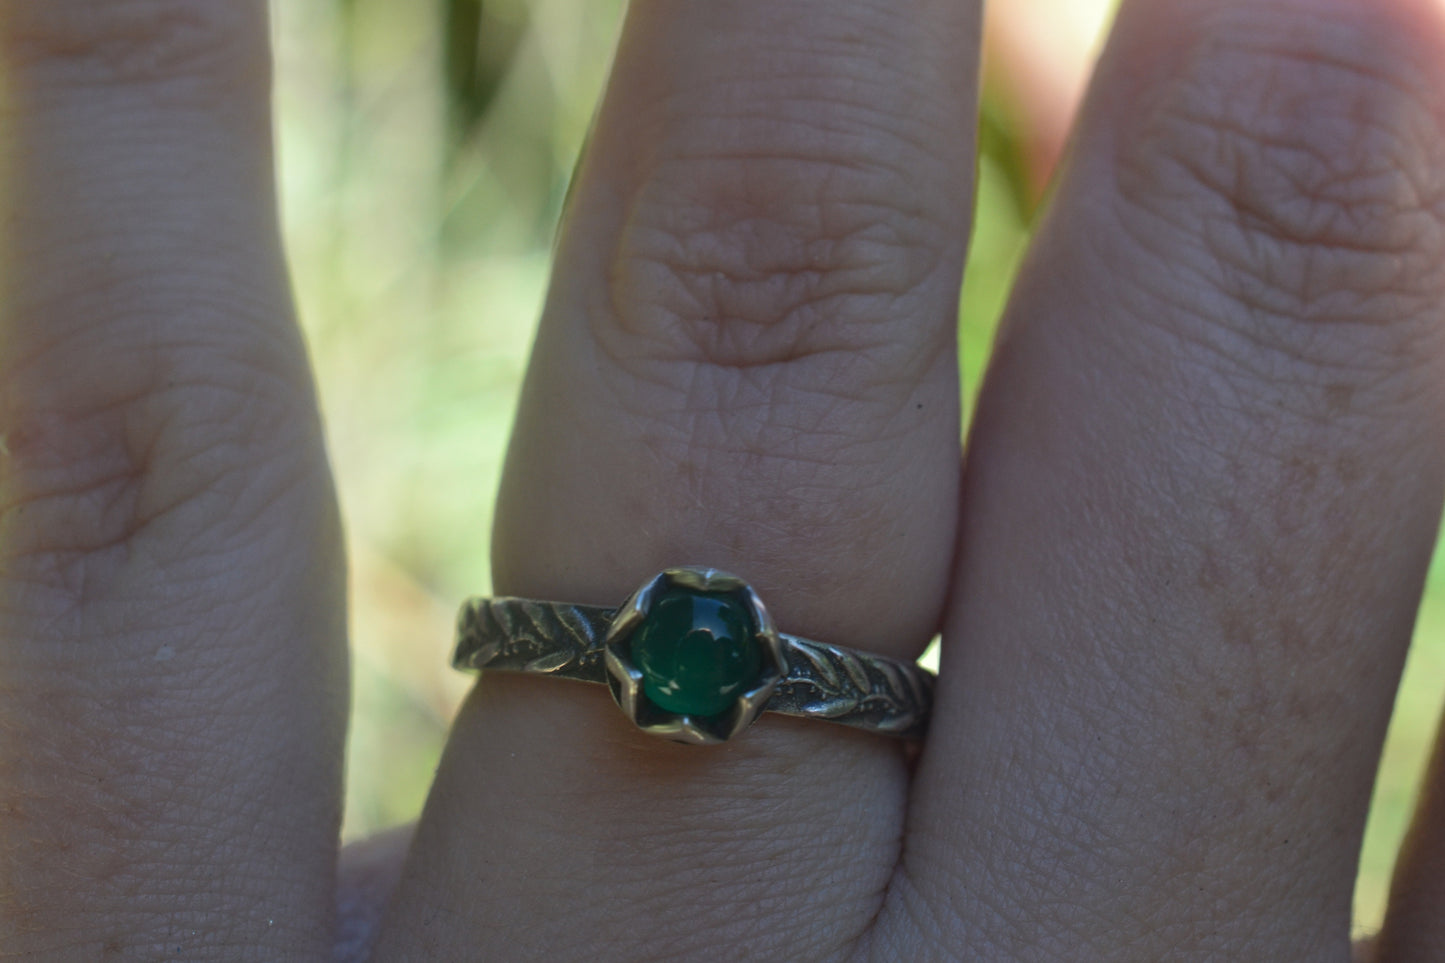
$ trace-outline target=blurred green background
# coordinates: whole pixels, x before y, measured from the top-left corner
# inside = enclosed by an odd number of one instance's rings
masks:
[[[428,786],[450,716],[468,681],[446,668],[455,603],[489,586],[488,551],[491,505],[525,357],[541,304],[555,222],[608,65],[623,6],[619,0],[310,0],[275,5],[281,178],[286,230],[297,294],[315,360],[352,550],[354,716],[350,740],[345,835],[351,839],[416,816]],[[1357,927],[1364,932],[1378,925],[1395,850],[1404,829],[1445,689],[1445,571],[1435,566],[1377,785],[1357,894]],[[1011,275],[1027,237],[1031,192],[1018,120],[1006,94],[986,89],[978,215],[960,312],[961,356],[967,392],[977,386]]]

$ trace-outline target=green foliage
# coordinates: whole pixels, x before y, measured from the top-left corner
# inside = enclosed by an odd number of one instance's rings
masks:
[[[477,129],[493,101],[514,57],[526,26],[526,8],[518,5],[474,0],[442,0],[443,85],[452,121],[451,130],[455,142],[463,146]],[[508,15],[498,15],[499,5]]]

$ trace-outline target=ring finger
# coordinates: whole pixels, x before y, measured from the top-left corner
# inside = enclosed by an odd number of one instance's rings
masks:
[[[632,5],[595,137],[578,177],[503,483],[494,549],[498,591],[536,598],[614,605],[650,574],[669,565],[700,562],[739,572],[762,593],[782,630],[891,656],[914,657],[935,630],[947,585],[959,471],[954,315],[971,197],[978,5],[927,0],[902,3],[751,0],[721,4],[650,0]],[[758,958],[828,956],[863,936],[897,864],[907,769],[898,744],[834,727],[769,717],[724,750],[696,750],[659,742],[630,728],[602,689],[522,677],[486,677],[458,719],[380,942],[377,960],[405,957],[424,946],[433,959],[505,951],[509,958],[652,957]]]

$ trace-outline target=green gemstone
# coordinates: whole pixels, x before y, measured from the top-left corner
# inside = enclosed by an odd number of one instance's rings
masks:
[[[739,694],[752,687],[761,673],[762,657],[746,607],[733,596],[673,588],[655,597],[647,615],[631,639],[631,659],[644,676],[644,693],[650,702],[663,710],[684,715],[717,716],[731,707]]]

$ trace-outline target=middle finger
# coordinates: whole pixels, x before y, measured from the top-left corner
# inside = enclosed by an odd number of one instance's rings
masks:
[[[1125,3],[1081,117],[1069,164],[1016,288],[970,440],[961,554],[936,718],[915,790],[909,875],[930,904],[899,915],[966,919],[965,941],[980,954],[1021,959],[1195,958],[1347,960],[1350,891],[1371,780],[1441,507],[1445,297],[1445,111],[1441,20],[1432,0],[1134,0]]]

